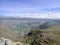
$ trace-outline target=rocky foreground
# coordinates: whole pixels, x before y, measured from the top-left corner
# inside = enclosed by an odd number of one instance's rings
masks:
[[[31,31],[27,34],[26,34],[24,38],[25,42],[25,43],[29,43],[31,45],[57,45],[56,42],[56,40],[54,38],[50,37],[51,36],[41,31]],[[24,42],[23,40],[22,42]]]
[[[19,42],[15,42],[9,39],[2,37],[0,40],[0,45],[30,45],[28,44],[27,44]]]
[[[53,38],[49,37],[51,35],[48,36],[44,34],[47,34],[41,31],[35,31],[37,30],[34,31],[32,30],[26,34],[25,33],[25,37],[24,35],[20,40],[22,41],[16,41],[16,42],[6,38],[2,37],[0,40],[0,45],[57,45],[56,42],[57,41]]]

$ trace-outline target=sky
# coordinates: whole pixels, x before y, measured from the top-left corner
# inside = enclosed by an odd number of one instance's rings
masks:
[[[55,14],[56,13],[55,17],[56,15],[57,17],[57,14],[60,14],[59,11],[60,13],[60,0],[0,0],[0,15],[4,15],[13,16],[11,15],[15,16],[19,15],[17,16],[23,16],[20,14],[25,14],[23,15],[29,14],[31,15],[32,14],[38,15],[41,14],[39,15],[44,14],[43,16],[44,16],[49,13],[50,13],[50,12]],[[58,16],[59,18],[60,15]]]

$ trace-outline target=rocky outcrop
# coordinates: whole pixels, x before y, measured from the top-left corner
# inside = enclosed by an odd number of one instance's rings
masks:
[[[29,41],[31,41],[30,45],[45,45],[49,43],[53,43],[56,42],[55,39],[49,38],[51,37],[46,37],[41,30],[40,32],[38,31],[33,31],[29,32],[27,37],[29,37],[29,40],[31,36],[32,38],[33,39]]]
[[[33,31],[31,31],[27,33],[27,36],[31,36],[33,33],[34,35]]]
[[[53,22],[46,22],[42,24],[38,27],[41,29],[47,29],[53,26],[54,25]]]
[[[53,42],[57,42],[53,39],[49,38],[45,38],[43,39],[45,43]]]
[[[48,43],[50,43],[57,42],[53,39],[49,38],[42,38],[44,39],[40,38],[40,42],[39,43],[38,39],[33,39],[30,45],[44,45]]]

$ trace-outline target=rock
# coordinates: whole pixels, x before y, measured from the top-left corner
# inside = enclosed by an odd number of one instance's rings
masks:
[[[52,27],[53,24],[50,22],[46,22],[39,26],[40,29],[47,29],[51,27]]]
[[[39,25],[40,29],[48,29],[48,26],[46,25],[40,25],[40,27]]]
[[[7,42],[8,41],[5,41],[5,45],[8,45]]]
[[[31,45],[42,45],[40,42],[36,41],[36,39],[34,39],[31,43]]]
[[[15,41],[16,45],[22,45],[24,44],[20,42],[16,42]]]
[[[26,34],[27,37],[31,36],[33,33],[32,29],[31,31]]]
[[[54,42],[56,41],[50,38],[45,38],[44,41],[45,43]]]
[[[44,37],[43,33],[41,32],[42,33],[38,34],[38,38],[40,38]]]

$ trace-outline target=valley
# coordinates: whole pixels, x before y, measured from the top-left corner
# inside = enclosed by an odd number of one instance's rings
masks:
[[[38,45],[39,44],[43,45],[44,44],[44,45],[59,45],[60,43],[59,42],[60,42],[60,22],[59,22],[60,20],[59,19],[0,18],[0,40],[3,36],[4,38],[8,38],[16,42],[20,41],[19,42],[22,42],[22,43],[29,43],[30,45]],[[41,33],[41,35],[44,35],[42,37],[39,37],[35,39],[35,37],[37,37]],[[34,44],[30,44],[34,42],[32,40],[38,40],[36,41],[37,42],[37,44],[35,44],[35,41]],[[50,41],[50,40],[52,40]],[[32,31],[32,32],[31,32]],[[42,32],[42,33],[41,32]],[[52,42],[51,42],[52,41]]]

